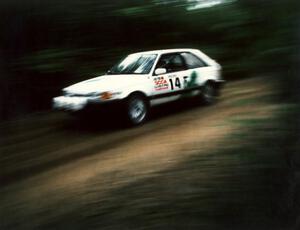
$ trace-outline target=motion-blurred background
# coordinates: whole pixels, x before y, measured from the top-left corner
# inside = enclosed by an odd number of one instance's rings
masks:
[[[224,77],[229,80],[268,73],[275,73],[281,78],[289,79],[297,73],[296,65],[299,35],[299,0],[135,0],[43,0],[0,0],[1,29],[0,44],[0,118],[5,120],[37,111],[49,109],[51,105],[51,97],[60,93],[60,89],[69,84],[101,74],[114,64],[118,59],[131,52],[165,48],[184,47],[199,48],[222,64],[224,68]]]
[[[0,229],[99,229],[103,230],[128,229],[163,229],[284,230],[300,230],[300,144],[299,74],[300,0],[0,0]],[[97,116],[92,119],[78,119],[59,112],[51,112],[51,98],[60,94],[61,89],[70,84],[102,74],[123,56],[136,51],[172,48],[199,48],[222,65],[227,82],[217,103],[211,106],[197,106],[187,103],[164,105],[154,110],[148,123],[132,129],[124,129],[112,125],[118,120],[118,116],[101,119]]]

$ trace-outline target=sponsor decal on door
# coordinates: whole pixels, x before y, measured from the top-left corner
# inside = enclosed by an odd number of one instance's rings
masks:
[[[154,78],[154,87],[156,91],[164,90],[168,89],[169,85],[167,80],[162,76],[160,77],[158,77]]]

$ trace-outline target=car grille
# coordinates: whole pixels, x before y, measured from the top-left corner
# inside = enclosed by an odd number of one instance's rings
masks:
[[[72,97],[83,97],[94,96],[97,94],[95,93],[81,94],[69,92],[63,92],[63,96]]]

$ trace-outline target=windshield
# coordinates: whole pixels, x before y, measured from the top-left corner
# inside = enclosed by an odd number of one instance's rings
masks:
[[[156,59],[157,55],[155,54],[132,54],[130,55],[129,55],[118,63],[113,67],[112,67],[108,73],[109,74],[147,74],[150,72],[153,65]]]

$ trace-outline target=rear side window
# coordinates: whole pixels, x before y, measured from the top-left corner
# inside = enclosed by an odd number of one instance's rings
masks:
[[[186,64],[189,69],[198,68],[207,66],[207,64],[199,58],[193,54],[189,53],[181,53],[181,55],[184,59]]]

